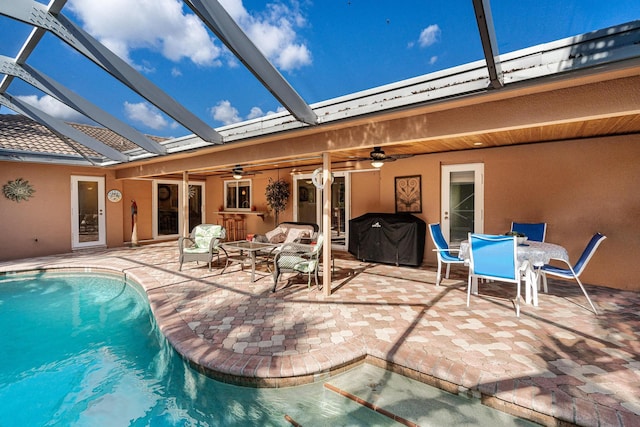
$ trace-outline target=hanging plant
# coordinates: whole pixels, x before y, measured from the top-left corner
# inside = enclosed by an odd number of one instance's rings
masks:
[[[270,178],[265,192],[267,204],[275,213],[275,220],[276,226],[279,222],[278,219],[279,213],[285,210],[286,204],[290,195],[289,184],[283,179],[274,180]]]
[[[18,202],[22,200],[27,200],[32,196],[35,191],[28,181],[21,178],[9,182],[3,186],[3,192],[6,198]]]

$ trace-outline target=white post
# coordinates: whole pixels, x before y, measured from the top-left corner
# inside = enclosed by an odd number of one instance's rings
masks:
[[[331,295],[331,208],[331,168],[330,153],[324,151],[323,156],[322,183],[323,187],[322,196],[322,231],[324,235],[323,254],[323,268],[322,272],[323,290],[324,295],[328,296]]]
[[[188,171],[183,171],[183,176],[182,183],[183,189],[182,194],[181,213],[183,220],[182,222],[183,224],[182,236],[187,237],[189,236],[189,188]]]

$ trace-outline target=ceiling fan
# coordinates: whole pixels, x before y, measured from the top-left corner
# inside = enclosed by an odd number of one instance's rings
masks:
[[[375,147],[370,153],[370,157],[363,160],[370,160],[372,165],[377,168],[380,168],[385,162],[389,162],[404,158],[412,157],[412,154],[387,155],[384,150],[381,149],[381,147]]]
[[[244,177],[256,175],[262,173],[257,171],[245,171],[241,165],[237,165],[231,169],[223,170],[222,177],[232,177],[235,179],[241,179]]]

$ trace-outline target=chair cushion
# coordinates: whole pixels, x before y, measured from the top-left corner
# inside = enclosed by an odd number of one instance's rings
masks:
[[[276,227],[275,229],[265,233],[265,236],[270,243],[283,243],[286,237],[286,230],[281,227]]]
[[[211,239],[219,237],[221,229],[221,226],[197,226],[194,230],[194,241],[195,247],[204,249],[208,250],[209,244]]]
[[[183,249],[184,254],[185,253],[196,254],[207,254],[208,252],[208,247],[204,248],[196,247],[187,247]]]
[[[308,230],[305,229],[292,227],[288,231],[285,239],[283,243],[290,243],[295,241],[300,238],[307,237],[305,238],[310,238],[311,236]]]
[[[281,268],[286,269],[293,269],[298,270],[298,266],[309,263],[307,259],[297,256],[293,255],[284,255],[278,258],[278,264]]]

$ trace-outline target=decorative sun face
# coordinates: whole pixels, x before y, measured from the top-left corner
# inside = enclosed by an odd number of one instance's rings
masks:
[[[27,200],[32,196],[35,191],[28,181],[21,178],[9,182],[3,186],[3,192],[6,198],[14,201],[19,202],[23,200]]]

